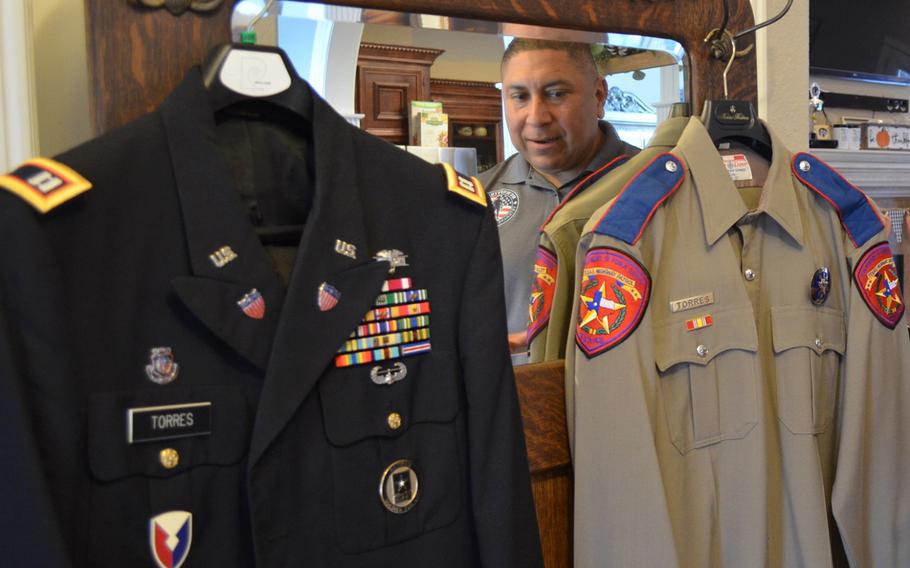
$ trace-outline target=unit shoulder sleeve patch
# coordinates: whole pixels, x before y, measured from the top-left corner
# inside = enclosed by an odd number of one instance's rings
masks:
[[[860,294],[867,305],[880,322],[890,329],[894,329],[903,316],[905,308],[900,294],[899,279],[896,265],[889,246],[885,241],[872,247],[866,251],[854,269],[854,281]]]
[[[533,268],[534,272],[531,294],[529,300],[529,316],[528,339],[529,343],[546,327],[549,321],[555,289],[557,275],[558,261],[554,254],[542,246],[538,246],[535,263]]]
[[[462,197],[480,205],[486,208],[487,204],[486,195],[482,185],[476,177],[463,175],[458,172],[448,163],[440,163],[446,174],[448,190]]]
[[[685,178],[685,167],[679,159],[670,153],[660,153],[652,161],[629,180],[601,217],[594,229],[596,233],[611,236],[631,245],[636,244],[657,208],[677,190]]]
[[[25,162],[8,174],[0,176],[0,187],[22,198],[40,212],[45,213],[91,188],[91,183],[69,167],[59,162],[45,158],[34,158]]]
[[[828,164],[813,155],[802,152],[794,155],[791,166],[794,175],[804,184],[831,204],[837,212],[843,226],[854,246],[860,247],[885,228],[885,224],[873,205],[864,192],[848,181]]]
[[[644,316],[650,298],[651,280],[645,268],[632,257],[621,251],[610,248],[593,248],[586,254],[579,284],[580,294],[575,335],[576,343],[589,359],[618,345],[634,332]]]

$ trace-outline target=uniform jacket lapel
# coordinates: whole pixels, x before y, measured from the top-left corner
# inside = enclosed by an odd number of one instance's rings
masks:
[[[307,220],[278,327],[260,402],[260,408],[269,408],[269,413],[259,413],[254,429],[249,464],[253,465],[311,391],[322,373],[333,364],[333,356],[373,304],[387,274],[388,264],[375,260],[364,218],[362,193],[368,191],[367,180],[361,179],[358,169],[358,160],[352,128],[321,99],[313,96],[313,136],[315,171],[315,195],[313,209]],[[337,305],[324,311],[319,307],[318,294],[322,283],[332,286],[340,293]],[[337,240],[355,246],[355,259],[335,251]]]
[[[172,279],[173,289],[180,300],[199,320],[228,345],[260,369],[265,371],[279,317],[284,291],[244,211],[228,168],[217,148],[213,114],[198,71],[194,70],[160,108],[167,137],[178,189],[192,274]],[[265,302],[265,314],[260,320],[245,314],[237,302],[254,289],[260,293]],[[220,260],[237,256],[219,267],[211,256],[228,246],[231,252]]]

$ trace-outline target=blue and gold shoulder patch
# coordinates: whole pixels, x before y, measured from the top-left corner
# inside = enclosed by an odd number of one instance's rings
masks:
[[[794,155],[791,167],[794,174],[800,181],[831,204],[836,210],[843,226],[854,245],[860,247],[885,228],[885,224],[874,206],[864,192],[848,181],[828,164],[811,154],[801,152]]]
[[[448,190],[460,196],[485,207],[487,206],[486,194],[481,184],[477,178],[472,176],[466,176],[458,172],[449,164],[444,162],[440,164],[446,172]]]
[[[22,198],[40,212],[45,213],[91,188],[92,184],[76,172],[67,166],[54,160],[43,158],[34,158],[25,162],[8,174],[0,176],[0,187]]]
[[[658,155],[646,166],[629,180],[601,217],[594,229],[595,233],[611,236],[631,245],[637,243],[656,209],[678,189],[685,177],[685,168],[682,162],[672,154],[664,152]]]

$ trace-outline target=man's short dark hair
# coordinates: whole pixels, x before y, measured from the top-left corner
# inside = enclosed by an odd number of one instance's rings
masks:
[[[567,53],[572,61],[578,62],[579,67],[585,71],[590,71],[593,76],[598,77],[597,67],[589,44],[554,40],[522,38],[515,38],[506,49],[502,58],[501,67],[503,67],[516,55],[523,52],[541,50],[553,50]]]

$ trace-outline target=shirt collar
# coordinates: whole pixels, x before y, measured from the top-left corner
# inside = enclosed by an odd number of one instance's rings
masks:
[[[680,153],[689,167],[697,196],[703,213],[705,237],[708,243],[712,245],[744,216],[749,212],[727,171],[706,129],[698,117],[692,117],[682,134],[675,152]],[[796,186],[790,171],[791,154],[772,130],[765,125],[768,130],[774,151],[771,164],[756,213],[766,213],[799,244],[803,245],[803,230],[796,193]]]

